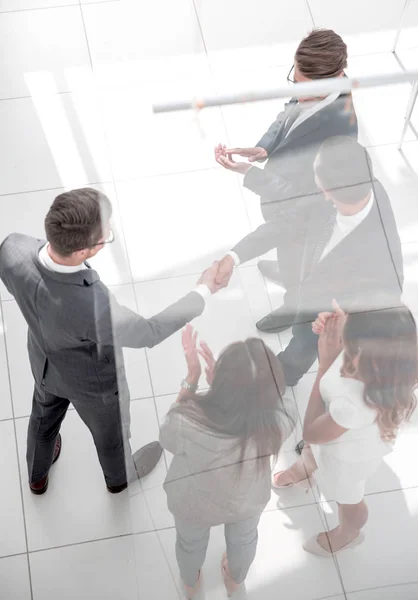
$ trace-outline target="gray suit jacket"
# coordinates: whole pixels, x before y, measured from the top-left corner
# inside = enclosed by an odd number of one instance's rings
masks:
[[[28,350],[33,375],[36,383],[45,387],[48,392],[67,399],[84,397],[89,398],[114,394],[118,391],[118,379],[125,377],[121,347],[143,348],[155,346],[181,328],[188,322],[202,313],[205,301],[198,293],[192,292],[150,319],[146,319],[119,304],[101,281],[96,271],[90,268],[71,274],[53,272],[45,268],[39,260],[38,254],[45,242],[19,234],[12,234],[4,240],[0,247],[0,276],[9,291],[14,297],[28,325]]]

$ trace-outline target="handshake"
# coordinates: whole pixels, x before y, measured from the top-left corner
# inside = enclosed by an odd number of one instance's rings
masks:
[[[230,255],[226,255],[221,261],[215,261],[202,275],[197,284],[205,284],[213,294],[217,292],[221,289],[227,287],[228,284],[233,272],[234,266],[234,260]]]

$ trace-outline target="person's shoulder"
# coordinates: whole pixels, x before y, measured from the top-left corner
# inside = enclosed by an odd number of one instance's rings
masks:
[[[5,265],[6,263],[14,264],[18,263],[23,264],[27,261],[34,251],[41,248],[42,244],[41,240],[32,237],[17,233],[12,233],[4,239],[0,246],[0,254]]]
[[[41,246],[41,240],[33,237],[18,233],[11,233],[3,240],[2,245],[3,247],[17,246],[23,249],[25,248],[30,249],[37,248],[35,247]]]

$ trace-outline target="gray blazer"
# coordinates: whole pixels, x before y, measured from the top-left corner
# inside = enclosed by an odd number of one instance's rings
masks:
[[[89,268],[70,274],[54,272],[45,268],[39,260],[38,254],[45,242],[20,234],[12,234],[5,239],[0,247],[0,277],[9,291],[14,297],[28,325],[28,348],[31,367],[36,384],[44,386],[48,392],[67,399],[84,397],[89,398],[118,393],[118,378],[125,377],[121,347],[143,348],[155,346],[203,312],[204,300],[198,293],[192,292],[150,319],[146,319],[117,303],[94,269]]]

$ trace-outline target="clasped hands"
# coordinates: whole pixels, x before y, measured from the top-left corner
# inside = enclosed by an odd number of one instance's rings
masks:
[[[234,260],[230,255],[226,255],[221,261],[215,261],[202,275],[197,284],[205,284],[213,294],[217,292],[221,289],[227,287],[228,284],[233,272],[234,266]]]
[[[227,169],[244,175],[250,170],[252,166],[250,163],[257,161],[266,159],[268,156],[267,152],[263,147],[247,148],[228,148],[222,144],[218,144],[214,150],[216,162]],[[236,155],[247,158],[249,162],[238,162],[233,159],[233,155]]]

